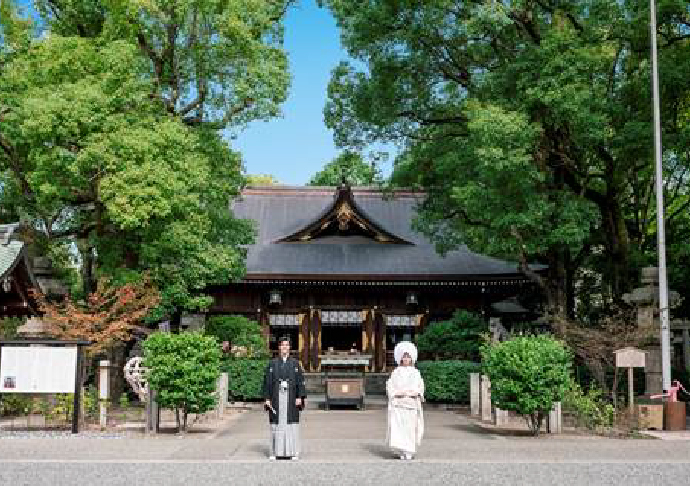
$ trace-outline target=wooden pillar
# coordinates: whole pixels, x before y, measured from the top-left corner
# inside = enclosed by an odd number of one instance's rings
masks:
[[[311,371],[319,371],[320,369],[319,354],[321,354],[321,314],[319,310],[312,310],[311,335],[310,339],[311,343],[311,348],[310,367]]]
[[[374,309],[368,309],[363,312],[365,312],[365,316],[362,334],[363,334],[362,347],[363,353],[369,355],[374,355]],[[372,371],[376,368],[374,360],[372,361],[370,366],[367,366],[366,371]]]
[[[307,310],[303,315],[299,333],[299,357],[302,363],[301,363],[304,370],[310,370],[310,336],[311,314],[311,310]]]
[[[270,337],[270,326],[267,318],[264,318],[265,312],[263,312],[261,308],[257,308],[257,322],[259,323],[263,337],[266,339],[267,344],[271,345],[269,339]]]
[[[373,311],[374,333],[374,349],[375,371],[380,372],[385,372],[386,351],[385,346],[386,342],[385,327],[385,323],[382,315],[376,310]]]

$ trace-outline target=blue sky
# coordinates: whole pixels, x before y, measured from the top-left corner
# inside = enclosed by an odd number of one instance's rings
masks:
[[[234,140],[230,141],[232,147],[242,153],[247,174],[272,174],[283,184],[305,184],[311,176],[339,153],[333,142],[332,132],[326,128],[323,119],[323,109],[326,99],[326,92],[331,70],[342,60],[347,59],[347,54],[340,44],[339,30],[333,17],[327,8],[319,8],[314,0],[299,0],[298,4],[289,11],[285,23],[285,47],[288,53],[292,80],[289,96],[283,107],[283,117],[266,122],[254,122]],[[381,169],[387,174],[389,168],[384,165]]]

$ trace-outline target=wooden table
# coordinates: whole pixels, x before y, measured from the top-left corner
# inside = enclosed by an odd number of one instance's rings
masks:
[[[370,365],[372,356],[359,354],[329,354],[320,356],[321,365],[325,375],[326,389],[326,399],[325,406],[327,411],[332,404],[340,405],[356,405],[360,410],[364,408],[365,387],[364,374],[366,367]]]

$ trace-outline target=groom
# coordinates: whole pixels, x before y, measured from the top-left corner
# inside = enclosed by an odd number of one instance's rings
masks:
[[[278,457],[288,457],[296,461],[299,456],[299,424],[300,412],[303,408],[306,395],[303,373],[299,361],[289,356],[290,348],[290,340],[286,337],[279,339],[279,356],[269,362],[264,375],[263,394],[265,401],[264,407],[268,411],[271,432],[270,443],[270,459],[274,460]]]

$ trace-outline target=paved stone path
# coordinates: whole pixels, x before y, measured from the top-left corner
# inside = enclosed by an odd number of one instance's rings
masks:
[[[303,453],[300,462],[266,460],[268,427],[265,415],[258,411],[249,411],[232,420],[214,437],[191,433],[184,437],[165,435],[153,438],[28,438],[0,439],[0,485],[125,484],[302,484],[346,484],[399,485],[401,472],[413,484],[487,484],[504,485],[581,484],[589,486],[601,484],[684,484],[690,482],[690,443],[685,441],[625,440],[570,436],[548,436],[538,439],[527,437],[507,437],[486,432],[467,417],[451,412],[428,410],[425,414],[427,431],[416,462],[396,461],[384,446],[385,428],[385,410],[349,411],[330,411],[308,410],[303,417]]]

